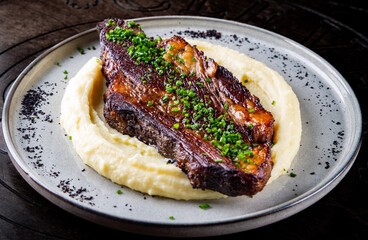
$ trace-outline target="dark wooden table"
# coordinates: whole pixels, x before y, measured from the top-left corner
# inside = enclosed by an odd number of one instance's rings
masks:
[[[0,110],[2,110],[5,92],[18,75],[30,62],[47,49],[66,38],[95,26],[97,22],[109,17],[128,18],[159,15],[196,15],[229,19],[253,25],[273,31],[292,39],[313,50],[330,62],[347,80],[354,90],[361,104],[363,119],[363,140],[362,147],[354,165],[347,175],[337,187],[315,204],[299,213],[279,222],[251,231],[227,235],[226,239],[257,237],[272,237],[287,239],[368,239],[368,149],[367,145],[368,101],[363,100],[368,91],[368,29],[367,25],[368,13],[368,5],[366,1],[343,0],[327,1],[309,0],[279,1],[267,0],[221,1],[193,0],[189,1],[163,0],[142,1],[132,0],[109,0],[7,1],[2,0],[0,4],[0,89],[2,96],[0,103]],[[50,203],[30,187],[16,171],[9,158],[4,140],[0,136],[0,239],[96,239],[108,237],[130,238],[136,235],[103,227],[74,216]]]

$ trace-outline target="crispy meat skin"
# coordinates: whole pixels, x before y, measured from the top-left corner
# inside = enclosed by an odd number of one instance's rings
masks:
[[[251,143],[257,143],[257,147],[253,148],[254,158],[257,164],[248,167],[247,171],[241,167],[247,167],[243,162],[239,167],[229,158],[221,156],[221,151],[207,140],[203,140],[203,134],[182,126],[178,129],[174,129],[173,124],[177,122],[182,123],[184,118],[182,113],[173,113],[169,105],[162,102],[162,95],[175,96],[166,93],[164,82],[169,79],[169,74],[165,73],[161,77],[157,72],[153,71],[149,80],[144,85],[140,77],[146,75],[148,68],[155,69],[152,65],[141,62],[138,66],[127,52],[127,48],[133,44],[129,41],[124,41],[128,47],[107,40],[105,34],[116,26],[106,26],[107,20],[97,25],[100,36],[101,50],[101,59],[103,63],[103,72],[108,88],[104,96],[105,105],[104,110],[105,119],[109,125],[124,134],[136,137],[143,142],[157,148],[160,154],[169,159],[186,173],[191,184],[195,188],[214,190],[230,196],[253,195],[262,190],[270,176],[272,165],[270,147],[273,135],[273,116],[261,106],[257,97],[251,95],[249,91],[226,69],[218,65],[210,58],[207,62],[203,53],[191,46],[181,37],[175,36],[159,43],[159,47],[166,48],[174,43],[177,49],[181,49],[180,56],[185,60],[185,64],[180,65],[166,53],[164,58],[177,66],[182,66],[182,72],[188,73],[194,70],[196,75],[183,80],[184,87],[193,89],[197,95],[212,106],[216,117],[226,112],[224,105],[229,104],[227,119],[234,121],[235,129],[242,134],[244,141]],[[113,19],[117,26],[127,29],[127,23],[119,19]],[[135,33],[142,31],[137,27],[133,27]],[[214,160],[219,158],[224,160],[219,163]],[[152,101],[154,105],[148,106],[148,101]],[[248,109],[255,109],[253,113],[249,113]],[[202,87],[195,83],[198,82],[202,83]],[[194,57],[196,61],[188,61]],[[205,79],[211,78],[210,83]],[[193,82],[190,86],[189,81]],[[249,128],[250,123],[253,127]]]

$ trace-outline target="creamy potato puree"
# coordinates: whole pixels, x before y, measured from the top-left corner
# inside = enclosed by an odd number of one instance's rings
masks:
[[[74,78],[70,80],[61,103],[61,124],[67,134],[71,137],[74,148],[85,164],[95,169],[98,173],[116,183],[144,193],[183,200],[200,199],[215,199],[227,196],[210,190],[193,189],[186,175],[177,167],[172,164],[166,164],[167,160],[159,154],[156,149],[143,143],[136,138],[124,135],[108,126],[103,117],[103,94],[105,90],[105,82],[101,70],[102,66],[98,58],[92,58],[83,67]],[[204,51],[206,56],[213,58],[219,64],[229,69],[240,80],[249,79],[246,85],[251,92],[260,98],[262,104],[267,110],[271,111],[276,121],[275,125],[276,129],[275,144],[272,150],[272,157],[275,164],[270,181],[274,180],[288,169],[299,147],[301,131],[301,121],[298,101],[291,89],[281,76],[261,63],[250,58],[245,55],[230,49],[199,41],[187,40],[192,44],[197,45],[197,48]],[[272,101],[276,102],[272,106]]]

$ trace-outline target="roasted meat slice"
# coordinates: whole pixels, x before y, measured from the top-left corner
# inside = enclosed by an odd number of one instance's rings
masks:
[[[105,103],[104,115],[108,124],[122,133],[136,137],[145,143],[156,147],[161,154],[187,174],[189,180],[194,188],[214,190],[230,196],[252,195],[262,190],[269,178],[272,169],[271,152],[274,119],[271,114],[262,107],[257,97],[252,95],[227,69],[216,64],[214,60],[206,58],[203,53],[186,42],[182,37],[174,36],[167,40],[148,38],[138,24],[120,19],[107,19],[97,25],[100,36],[103,71],[108,88],[104,96]]]

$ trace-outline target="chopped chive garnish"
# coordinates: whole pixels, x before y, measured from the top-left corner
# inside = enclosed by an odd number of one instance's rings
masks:
[[[228,110],[229,108],[228,104],[227,103],[225,104],[224,105],[225,110]]]
[[[120,195],[121,194],[123,193],[120,189],[115,192]]]
[[[194,98],[196,96],[195,92],[191,91],[188,93],[188,95],[189,97]]]
[[[208,203],[202,203],[204,204],[200,204],[199,207],[199,208],[203,209],[207,209],[211,207]]]
[[[139,24],[137,24],[133,21],[131,21],[127,23],[127,25],[130,29],[131,28],[138,25]]]
[[[106,23],[107,28],[108,27],[116,24],[115,23],[112,19],[109,19],[108,23]]]
[[[149,101],[147,104],[147,106],[152,106],[153,105],[153,101]]]
[[[169,99],[170,98],[166,95],[164,95],[162,100],[163,102],[167,102]]]
[[[291,178],[292,176],[293,178],[297,176],[298,175],[292,172],[289,174]]]
[[[85,50],[82,48],[80,48],[76,49],[80,52],[79,53],[83,55],[84,53],[85,55]]]
[[[175,123],[173,126],[174,129],[178,129],[180,125],[179,123]]]

